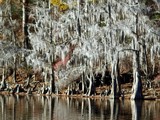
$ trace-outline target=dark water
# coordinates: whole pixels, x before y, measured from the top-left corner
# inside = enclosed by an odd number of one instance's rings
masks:
[[[99,99],[79,98],[73,98],[59,97],[31,96],[6,96],[0,95],[0,120],[160,120],[160,101],[137,101],[123,100],[125,101],[117,100],[116,101],[110,100]]]

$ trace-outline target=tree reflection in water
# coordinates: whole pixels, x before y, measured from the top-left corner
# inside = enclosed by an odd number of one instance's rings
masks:
[[[110,116],[110,120],[118,120],[119,106],[119,100],[112,99],[108,100],[110,101],[110,109],[111,113]]]
[[[132,120],[141,120],[142,104],[142,101],[141,100],[139,101],[135,100],[131,100],[131,104],[132,116]]]
[[[136,101],[124,100],[123,102],[120,100],[113,100],[111,99],[109,100],[101,98],[94,99],[88,98],[78,98],[62,97],[40,96],[28,96],[8,95],[10,96],[4,95],[0,95],[0,119],[3,120],[138,120],[142,119],[149,120],[153,119],[154,120],[158,120],[160,117],[159,113],[160,109],[160,101]]]

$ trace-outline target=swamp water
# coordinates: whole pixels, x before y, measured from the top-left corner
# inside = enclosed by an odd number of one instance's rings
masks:
[[[41,96],[27,96],[9,95],[11,96],[4,95],[0,95],[0,120],[159,120],[160,118],[160,101],[139,101],[123,100],[125,101],[119,100],[109,100],[102,99],[80,98],[59,97]]]

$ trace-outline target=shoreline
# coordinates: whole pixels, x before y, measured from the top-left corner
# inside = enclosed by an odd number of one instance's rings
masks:
[[[34,92],[31,94],[25,93],[27,92],[14,93],[10,93],[7,91],[2,91],[1,90],[0,95],[10,95],[8,96],[12,95],[15,96],[13,95],[24,96],[29,96],[27,95],[32,96],[44,96],[48,97],[46,96],[55,97],[62,97],[77,98],[84,98],[99,99],[114,99],[109,97],[111,96],[107,96],[95,95],[90,96],[79,94],[70,95],[62,94],[53,94],[55,93],[47,94],[39,94],[35,92]],[[160,96],[146,95],[145,94],[143,99],[136,99],[139,100],[160,100]],[[115,99],[116,100],[130,100],[128,99],[132,100],[130,98],[131,94],[126,94],[128,95],[124,95],[124,97],[120,97]]]

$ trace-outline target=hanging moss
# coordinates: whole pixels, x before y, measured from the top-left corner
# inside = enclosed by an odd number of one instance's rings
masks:
[[[122,10],[120,10],[120,12],[119,12],[117,17],[116,15],[116,19],[119,20],[125,20],[123,19],[127,18],[125,14],[124,15]]]

